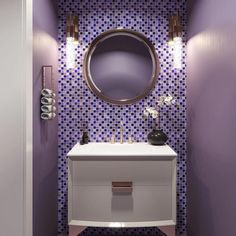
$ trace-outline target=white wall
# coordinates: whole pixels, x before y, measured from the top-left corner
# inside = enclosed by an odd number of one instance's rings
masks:
[[[32,20],[31,0],[0,0],[0,27],[1,31],[0,36],[0,95],[1,93],[0,114],[0,235],[5,236],[31,236],[31,200],[31,160],[32,132],[31,127],[32,119],[31,117],[32,113],[31,109],[32,97],[31,99],[32,88],[31,84],[32,78],[31,72],[32,68],[31,51],[31,44],[30,35]]]

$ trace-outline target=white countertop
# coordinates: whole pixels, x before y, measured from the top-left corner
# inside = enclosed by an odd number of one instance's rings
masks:
[[[91,143],[83,145],[81,145],[78,143],[75,145],[67,155],[70,158],[76,158],[81,159],[78,157],[127,157],[131,156],[136,157],[172,157],[172,158],[177,156],[176,152],[171,149],[168,145],[158,146],[154,146],[144,142],[142,143],[134,143],[130,144],[126,143],[122,144],[118,143],[113,144],[109,143]]]

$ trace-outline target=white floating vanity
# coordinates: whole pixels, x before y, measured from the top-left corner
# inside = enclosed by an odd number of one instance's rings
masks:
[[[76,236],[87,226],[96,227],[158,227],[169,236],[175,235],[176,215],[176,159],[177,155],[168,145],[160,146],[153,146],[146,143],[120,144],[100,143],[90,143],[86,145],[75,145],[68,154],[68,221],[70,229],[70,236]]]

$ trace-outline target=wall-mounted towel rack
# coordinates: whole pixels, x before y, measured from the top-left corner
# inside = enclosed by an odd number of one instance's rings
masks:
[[[43,66],[42,67],[42,81],[41,100],[41,119],[44,120],[51,120],[55,118],[56,116],[56,108],[55,106],[56,102],[55,100],[56,96],[55,91],[55,87],[53,73],[53,66],[51,65],[45,65]],[[50,69],[50,82],[51,88],[47,88],[47,82],[46,84],[47,79],[46,72],[47,69]]]

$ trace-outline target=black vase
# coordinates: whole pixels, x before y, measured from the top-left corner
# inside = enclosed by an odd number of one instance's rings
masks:
[[[89,142],[89,137],[87,132],[83,132],[82,138],[80,142],[81,145],[88,144]]]
[[[155,129],[149,133],[148,136],[148,143],[152,145],[164,145],[168,139],[167,135],[161,130],[155,130]]]

